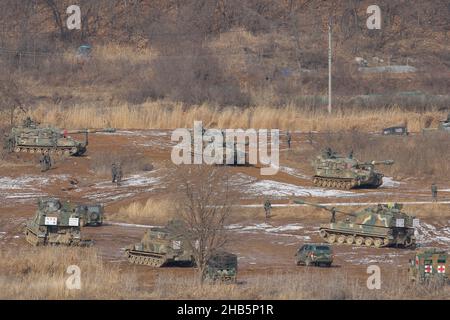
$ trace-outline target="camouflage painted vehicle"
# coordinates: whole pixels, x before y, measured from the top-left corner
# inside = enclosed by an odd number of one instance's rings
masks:
[[[238,147],[238,143],[235,141],[227,144],[225,137],[225,131],[221,130],[223,141],[223,147],[222,151],[223,157],[221,161],[220,165],[245,166],[250,164],[249,159],[249,153],[246,149],[249,144],[248,141],[245,142],[243,147],[241,148]],[[210,143],[209,141],[213,141],[214,135],[209,135],[204,128],[203,138],[204,138],[203,142],[202,157],[205,149]],[[194,157],[195,155],[194,141],[192,141],[191,155]]]
[[[236,282],[237,273],[238,267],[238,260],[236,255],[228,252],[221,251],[216,253],[209,259],[206,270],[207,278],[213,281],[230,282]]]
[[[168,223],[166,227],[154,227],[146,230],[142,239],[139,243],[133,245],[126,250],[126,252],[129,262],[134,264],[147,265],[153,267],[160,267],[174,264],[181,265],[187,265],[192,266],[194,263],[194,259],[188,243],[185,239],[184,234],[184,229],[183,225],[180,221],[174,220]]]
[[[418,223],[418,219],[401,211],[402,205],[397,203],[388,205],[382,204],[375,205],[353,213],[348,213],[324,206],[299,200],[294,200],[294,203],[310,205],[331,212],[332,216],[330,223],[320,225],[319,232],[321,237],[329,243],[346,244],[350,245],[354,244],[359,246],[364,245],[368,247],[385,247],[389,246],[404,247],[414,247],[416,242],[414,234],[415,227]],[[335,217],[338,212],[348,217],[343,221],[336,221]]]
[[[315,172],[313,179],[314,185],[322,187],[344,189],[349,189],[357,187],[363,187],[376,188],[383,184],[383,174],[375,170],[375,166],[380,164],[389,165],[394,164],[393,160],[361,162],[351,156],[345,157],[337,154],[328,148],[312,162]]]
[[[31,220],[27,222],[25,232],[26,240],[31,244],[36,246],[49,245],[80,246],[90,246],[93,242],[90,240],[85,240],[81,238],[79,220],[79,216],[74,206],[68,202],[63,203],[59,200],[54,198],[44,198],[38,200],[38,209],[35,215]]]
[[[311,265],[318,266],[325,266],[330,267],[333,261],[333,253],[331,247],[327,244],[319,244],[311,243],[303,245],[299,248],[295,255],[296,264],[298,265],[313,266]]]
[[[427,281],[434,280],[441,282],[448,283],[450,271],[450,261],[448,252],[446,250],[435,248],[421,248],[416,250],[414,259],[410,259],[410,265],[408,271],[408,276],[411,281],[422,283]]]
[[[81,227],[88,226],[99,226],[103,224],[104,210],[103,206],[99,204],[93,204],[95,205],[89,204],[91,205],[78,205],[76,209],[77,213],[79,214],[80,224]]]
[[[51,154],[80,156],[86,152],[88,143],[88,133],[101,132],[114,132],[114,129],[88,130],[89,129],[75,130],[63,130],[52,127],[39,127],[40,124],[28,118],[24,121],[23,126],[13,127],[9,135],[5,140],[5,148],[12,152],[44,153],[48,152]],[[84,141],[81,142],[76,140],[67,134],[81,134],[82,132],[85,136]]]

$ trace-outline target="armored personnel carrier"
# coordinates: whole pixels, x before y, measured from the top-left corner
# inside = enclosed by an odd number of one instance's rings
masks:
[[[168,223],[166,227],[154,227],[149,229],[145,232],[141,242],[133,245],[130,248],[126,249],[126,252],[129,262],[142,265],[147,265],[153,267],[159,267],[171,265],[171,264],[186,265],[192,266],[194,263],[194,259],[188,243],[185,239],[184,234],[185,229],[180,221],[174,220]]]
[[[82,240],[81,235],[79,221],[79,216],[74,206],[68,202],[62,203],[58,199],[52,198],[38,199],[38,209],[35,215],[31,220],[27,222],[25,232],[26,240],[31,244],[36,246],[47,245],[82,246],[90,246],[93,242],[90,240]]]
[[[238,267],[238,261],[236,255],[225,251],[221,251],[212,255],[212,256],[208,261],[206,271],[207,278],[213,281],[230,282],[236,282],[237,271]]]
[[[63,130],[52,127],[40,127],[39,123],[27,118],[21,126],[13,127],[9,135],[5,140],[5,148],[12,152],[44,153],[48,152],[52,154],[80,156],[86,152],[88,143],[88,133],[101,132],[114,132],[114,129],[110,129],[90,130],[86,129],[76,130]],[[80,134],[84,133],[85,137],[84,141],[81,142],[74,139],[68,134]]]
[[[76,209],[77,214],[78,213],[80,221],[80,225],[81,227],[88,226],[99,226],[103,224],[104,209],[102,205],[98,204],[90,204],[86,205],[78,205]]]
[[[442,249],[434,248],[421,248],[416,250],[414,259],[410,259],[410,265],[408,270],[409,280],[422,283],[433,279],[444,282],[448,282],[450,271],[450,261],[448,252]]]
[[[300,200],[293,200],[298,204],[305,204],[329,211],[331,215],[330,223],[320,225],[319,231],[322,238],[330,244],[336,243],[372,247],[376,248],[389,246],[414,247],[416,240],[414,234],[414,229],[418,224],[418,219],[401,211],[402,205],[397,203],[388,205],[382,204],[368,207],[360,211],[349,213],[317,204],[307,202]],[[336,221],[336,214],[343,214],[347,217],[342,221]]]
[[[395,162],[393,160],[361,162],[353,158],[352,153],[347,157],[342,156],[337,154],[328,148],[312,162],[315,172],[313,179],[314,185],[323,187],[343,189],[349,189],[357,187],[364,187],[375,188],[379,187],[382,183],[383,174],[375,170],[375,165],[383,164],[386,165],[391,165]]]

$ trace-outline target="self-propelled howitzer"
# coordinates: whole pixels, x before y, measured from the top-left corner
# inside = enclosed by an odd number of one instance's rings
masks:
[[[320,225],[319,232],[321,237],[329,243],[347,244],[351,245],[354,244],[359,246],[364,245],[370,247],[381,247],[390,246],[411,247],[415,246],[414,227],[418,222],[415,217],[407,214],[401,211],[402,205],[397,203],[391,204],[379,204],[371,206],[359,211],[349,213],[325,206],[307,202],[300,200],[295,200],[294,203],[309,205],[332,212],[332,217],[330,223]],[[343,220],[335,218],[335,214],[343,214],[347,217]]]
[[[312,163],[315,171],[313,178],[313,183],[317,186],[342,189],[349,189],[357,187],[362,187],[377,188],[382,184],[384,175],[375,169],[375,165],[391,165],[395,162],[393,160],[375,161],[364,162],[354,159],[352,155],[345,157],[337,154],[328,149],[320,155],[315,158]]]

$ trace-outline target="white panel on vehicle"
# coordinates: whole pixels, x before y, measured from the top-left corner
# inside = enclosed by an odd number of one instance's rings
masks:
[[[45,217],[45,225],[57,225],[57,217]]]
[[[420,223],[420,220],[416,218],[414,219],[413,220],[413,227],[419,227]]]
[[[181,241],[174,241],[176,240],[172,241],[172,248],[176,250],[179,250],[181,247]]]
[[[69,218],[69,226],[79,226],[79,218]]]
[[[404,219],[396,219],[396,227],[404,227]]]

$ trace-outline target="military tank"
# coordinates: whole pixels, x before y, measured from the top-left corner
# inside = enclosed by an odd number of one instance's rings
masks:
[[[313,177],[313,182],[315,186],[343,189],[350,189],[360,187],[376,188],[383,184],[383,174],[375,170],[375,166],[380,164],[391,165],[395,162],[392,160],[361,162],[353,158],[352,153],[347,157],[339,155],[328,148],[312,162],[316,174]]]
[[[141,242],[137,243],[126,249],[126,253],[129,261],[131,263],[142,265],[147,265],[153,267],[161,267],[175,264],[192,266],[194,263],[194,258],[187,242],[184,236],[184,231],[185,229],[181,221],[172,220],[164,227],[154,227],[146,230],[142,239]]]
[[[305,204],[331,212],[332,217],[330,223],[320,225],[319,230],[320,236],[332,245],[333,243],[373,247],[377,248],[391,246],[410,247],[414,247],[416,242],[414,234],[415,226],[418,222],[416,218],[401,211],[402,205],[397,203],[388,205],[384,204],[380,204],[368,207],[360,211],[349,213],[317,204],[311,203],[301,200],[293,200],[298,204]],[[336,221],[336,214],[343,214],[347,217],[342,221]]]
[[[39,123],[27,118],[21,126],[15,127],[12,128],[10,133],[5,140],[4,147],[11,152],[20,153],[44,153],[48,152],[51,154],[80,156],[86,152],[88,143],[88,134],[98,132],[113,132],[116,130],[111,128],[103,129],[91,129],[69,130],[62,130],[58,128],[50,127],[40,127]],[[84,134],[85,136],[84,141],[77,141],[68,134]]]
[[[86,240],[81,238],[79,219],[79,215],[73,205],[68,202],[63,203],[59,200],[55,198],[43,198],[38,200],[38,209],[34,217],[26,223],[25,235],[27,242],[35,246],[52,245],[77,246],[89,246],[94,243],[90,240]]]
[[[241,147],[238,143],[234,137],[235,140],[228,142],[226,140],[226,134],[225,130],[221,130],[222,140],[222,157],[216,164],[220,165],[241,166],[246,166],[250,165],[250,157],[249,153],[246,149],[251,144],[247,141],[243,142]],[[197,153],[201,158],[202,160],[207,151],[209,155],[213,147],[213,143],[215,135],[208,132],[203,127],[202,132],[202,150],[198,154],[194,145],[194,141],[192,138],[191,145],[191,156],[194,157]]]

